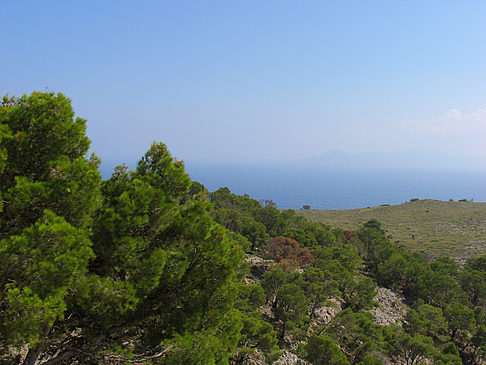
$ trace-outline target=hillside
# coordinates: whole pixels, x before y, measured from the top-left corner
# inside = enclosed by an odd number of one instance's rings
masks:
[[[440,201],[427,199],[391,206],[384,206],[364,208],[349,210],[297,210],[297,214],[302,215],[311,221],[318,221],[332,226],[350,230],[356,230],[365,222],[374,218],[380,221],[387,234],[392,236],[392,241],[402,244],[414,251],[419,251],[429,258],[435,258],[443,255],[447,255],[460,260],[486,252],[486,203]]]

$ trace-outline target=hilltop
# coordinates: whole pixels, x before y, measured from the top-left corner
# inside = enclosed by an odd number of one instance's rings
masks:
[[[318,221],[332,226],[350,230],[356,230],[369,220],[374,218],[382,223],[382,227],[390,237],[392,241],[404,245],[411,250],[423,253],[428,258],[435,258],[445,255],[453,257],[461,261],[468,257],[475,256],[486,252],[486,203],[446,201],[424,199],[391,206],[387,205],[349,210],[297,210],[296,213],[314,222]]]

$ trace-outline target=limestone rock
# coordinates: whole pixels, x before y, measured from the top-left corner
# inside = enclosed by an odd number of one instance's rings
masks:
[[[245,261],[249,263],[250,267],[250,274],[251,274],[256,278],[260,279],[270,266],[276,262],[273,260],[268,260],[252,255],[248,255],[245,260]]]
[[[403,295],[398,294],[389,289],[379,287],[375,296],[374,300],[378,302],[379,306],[369,311],[373,314],[376,324],[384,325],[388,325],[397,323],[400,324],[403,320],[407,312],[408,308],[404,303],[404,299]]]
[[[311,365],[310,363],[306,361],[301,359],[296,355],[292,353],[287,350],[284,350],[283,353],[279,359],[272,364],[275,365]]]

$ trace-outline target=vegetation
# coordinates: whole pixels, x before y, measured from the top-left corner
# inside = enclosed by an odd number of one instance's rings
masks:
[[[347,210],[297,210],[296,214],[301,215],[313,222],[324,222],[332,226],[350,230],[356,230],[366,222],[374,218],[381,222],[386,233],[391,236],[392,241],[403,245],[413,251],[424,254],[429,258],[437,258],[443,255],[447,255],[463,262],[468,258],[486,253],[486,203],[441,201],[426,199],[394,206],[384,206]]]
[[[447,256],[429,261],[389,239],[386,225],[375,219],[368,219],[351,231],[311,222],[291,210],[279,211],[271,200],[258,201],[233,194],[227,187],[209,193],[202,184],[190,181],[182,162],[173,158],[162,143],[154,143],[132,171],[118,165],[110,179],[101,182],[96,156],[86,157],[90,142],[85,135],[85,120],[75,118],[69,100],[60,94],[34,92],[20,98],[4,98],[0,110],[0,334],[0,364],[221,364],[272,363],[285,349],[314,364],[381,364],[385,358],[392,363],[483,364],[486,350],[486,256],[470,257],[463,267]],[[373,315],[379,286],[401,293],[409,307],[406,316],[394,324],[380,325]],[[421,201],[407,204],[420,207]]]
[[[180,162],[173,159],[163,144],[154,144],[132,172],[120,166],[109,180],[100,182],[97,157],[85,158],[90,143],[85,136],[85,120],[73,118],[70,101],[60,94],[35,93],[19,98],[4,98],[1,110],[3,168],[0,185],[3,207],[0,217],[0,279],[0,352],[7,362],[15,362],[9,355],[13,348],[29,346],[23,364],[46,363],[104,363],[121,359],[144,360],[162,358],[164,363],[205,363],[224,362],[236,348],[243,325],[241,312],[234,309],[242,257],[242,252],[210,218],[210,203],[199,195],[188,194],[191,183]]]

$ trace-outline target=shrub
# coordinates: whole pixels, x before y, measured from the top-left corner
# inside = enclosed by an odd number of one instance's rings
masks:
[[[266,256],[271,259],[278,261],[285,259],[295,261],[301,265],[305,265],[310,264],[314,261],[314,259],[310,251],[306,248],[300,247],[299,243],[293,239],[285,237],[276,237],[268,240],[267,247]]]

